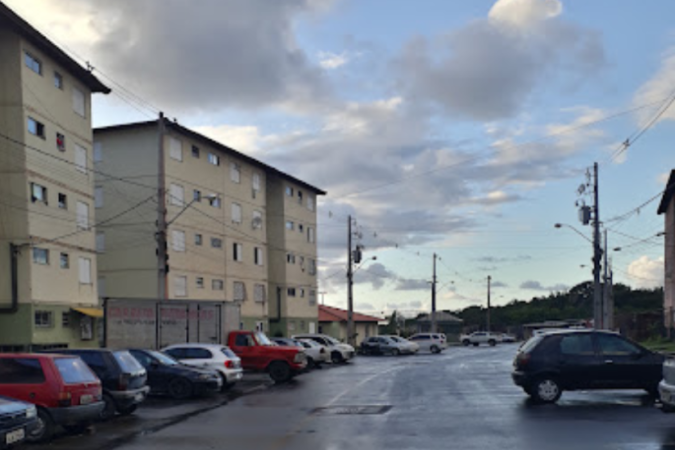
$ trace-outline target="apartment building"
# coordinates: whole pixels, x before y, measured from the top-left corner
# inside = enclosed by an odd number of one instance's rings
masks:
[[[174,122],[161,120],[120,125],[94,130],[98,159],[95,166],[103,175],[97,177],[95,190],[98,221],[105,223],[99,228],[97,238],[99,254],[98,276],[102,296],[120,299],[159,299],[204,302],[237,302],[241,308],[241,328],[269,331],[270,287],[269,280],[275,263],[270,258],[269,227],[278,225],[269,215],[269,180],[282,179],[299,186],[310,186],[295,178]],[[166,227],[167,268],[159,264],[157,233],[162,214]],[[315,223],[315,212],[306,211],[307,222]],[[306,188],[307,192],[323,192],[315,188]],[[316,270],[309,283],[316,284]],[[306,252],[317,254],[314,236],[314,249]],[[314,318],[318,314],[314,305]]]
[[[0,2],[0,144],[0,351],[56,348],[70,346],[98,346],[98,319],[102,314],[97,298],[94,217],[94,179],[91,171],[93,155],[91,119],[91,94],[111,92],[90,71],[82,67],[50,41]]]
[[[270,257],[270,280],[270,291],[273,298],[270,303],[270,325],[272,333],[276,335],[291,336],[298,333],[316,333],[318,328],[317,283],[317,223],[316,204],[317,196],[326,193],[310,185],[279,174],[269,174],[267,181],[268,225],[267,231]]]

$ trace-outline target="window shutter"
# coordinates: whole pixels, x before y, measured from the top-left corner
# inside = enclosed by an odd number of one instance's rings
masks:
[[[184,252],[186,247],[185,246],[185,232],[178,230],[172,230],[173,250],[180,252]]]
[[[235,301],[244,301],[245,299],[245,286],[243,282],[234,281],[233,286],[233,296]]]
[[[254,288],[254,301],[260,303],[265,302],[266,298],[265,297],[265,285],[260,284],[256,284]]]
[[[87,258],[79,257],[79,282],[82,284],[91,284],[91,260]]]
[[[98,186],[96,187],[95,188],[95,208],[99,208],[103,207],[103,187],[99,186]]]
[[[83,173],[87,173],[87,153],[86,149],[76,144],[75,145],[75,165],[77,170]]]
[[[83,117],[87,116],[86,115],[85,106],[85,98],[84,93],[73,86],[72,90],[72,94],[73,108],[74,112]]]
[[[310,290],[309,293],[309,305],[312,306],[316,305],[316,291],[312,290]]]
[[[94,162],[101,162],[103,161],[102,148],[102,143],[100,142],[94,142],[94,148],[93,146],[94,152]]]
[[[183,276],[175,276],[174,279],[174,295],[177,297],[183,297],[187,296],[187,277]]]
[[[78,201],[76,206],[77,218],[77,227],[81,229],[88,229],[89,225],[88,222],[88,218],[89,212],[87,203],[80,202]]]
[[[254,173],[252,179],[252,187],[254,191],[260,191],[260,176],[258,173]]]
[[[184,204],[184,189],[182,186],[172,183],[170,186],[170,195],[169,204],[181,206]]]
[[[240,205],[236,203],[232,203],[231,211],[232,215],[232,221],[235,223],[241,223],[242,221],[242,210],[241,205]]]
[[[182,150],[182,141],[171,136],[169,136],[169,143],[170,157],[175,160],[179,161],[183,161]]]
[[[240,183],[240,169],[239,165],[235,163],[230,163],[231,180],[236,183]]]

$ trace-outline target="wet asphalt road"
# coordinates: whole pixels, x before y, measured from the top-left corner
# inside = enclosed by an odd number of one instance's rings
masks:
[[[522,391],[510,381],[511,363],[518,345],[491,347],[450,348],[440,355],[421,355],[406,357],[359,357],[352,363],[307,374],[288,385],[276,386],[237,399],[226,405],[116,444],[115,448],[122,450],[159,449],[249,449],[253,450],[312,449],[482,449],[675,449],[675,416],[661,413],[647,395],[639,391],[566,392],[557,405],[532,405]],[[102,449],[100,445],[88,447],[86,441],[90,436],[70,438],[80,440],[78,448]]]

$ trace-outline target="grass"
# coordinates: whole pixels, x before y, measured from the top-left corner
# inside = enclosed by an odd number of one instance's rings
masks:
[[[675,341],[670,340],[665,338],[652,338],[640,343],[649,350],[665,353],[675,353]]]

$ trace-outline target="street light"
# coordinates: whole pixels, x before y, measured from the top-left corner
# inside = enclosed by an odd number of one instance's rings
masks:
[[[553,226],[555,226],[555,228],[560,228],[564,227],[568,228],[572,230],[583,238],[590,243],[593,244],[593,242],[584,234],[573,226],[566,224],[557,223]]]
[[[377,260],[377,256],[372,256],[372,257],[365,260],[358,266],[356,268],[353,272],[354,275],[360,268],[362,268],[365,263],[370,261],[373,260]]]

